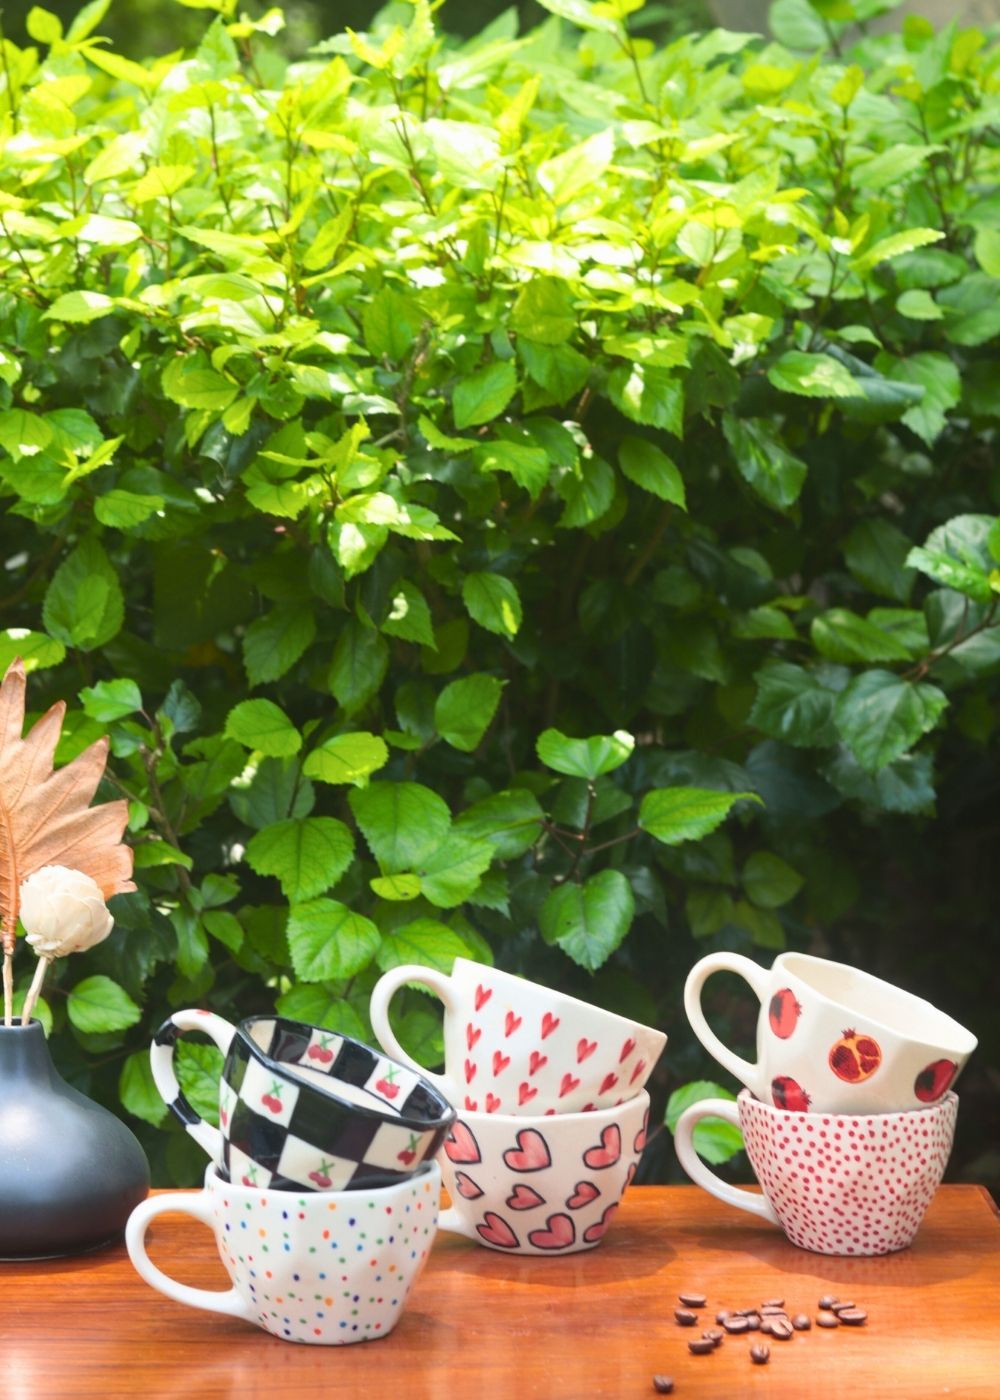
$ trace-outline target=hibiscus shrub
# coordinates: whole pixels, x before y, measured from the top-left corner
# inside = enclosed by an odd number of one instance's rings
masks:
[[[335,34],[292,65],[280,53],[280,12],[237,17],[235,0],[197,0],[216,12],[197,50],[138,64],[100,41],[107,0],[93,0],[68,27],[36,7],[27,48],[3,41],[0,71],[0,478],[7,591],[0,660],[26,658],[35,706],[76,697],[57,760],[108,732],[112,750],[105,795],[128,797],[139,893],[114,900],[115,933],[51,979],[45,1009],[57,1061],[85,1090],[127,1110],[164,1180],[195,1181],[203,1163],[155,1094],[146,1059],[151,1033],[172,1008],[203,1004],[232,1019],[270,1008],[368,1038],[367,995],[382,970],[413,961],[447,968],[456,954],[489,960],[666,1028],[672,1037],[651,1089],[670,1120],[712,1069],[684,1026],[679,993],[690,964],[713,947],[740,948],[768,961],[785,945],[853,961],[929,996],[979,1032],[960,1166],[989,1141],[997,963],[986,877],[995,836],[1000,481],[993,454],[1000,411],[999,50],[980,33],[908,21],[900,34],[849,44],[847,22],[890,7],[885,0],[779,0],[773,42],[715,29],[656,48],[637,26],[644,0],[544,0],[547,22],[520,35],[512,11],[463,44],[436,31],[429,0],[390,4],[367,32]],[[411,990],[399,1000],[400,1036],[428,1065],[442,1053],[433,1003]],[[192,1044],[181,1060],[188,1095],[209,1113],[218,1057]],[[756,1011],[719,979],[713,1014],[747,1050]],[[662,1179],[673,1170],[662,1133],[644,1168]],[[705,1145],[720,1160],[736,1143],[721,1133]]]

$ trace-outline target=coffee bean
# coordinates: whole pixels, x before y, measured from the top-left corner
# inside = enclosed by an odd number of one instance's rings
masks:
[[[766,1304],[762,1304],[759,1310],[760,1316],[787,1316],[784,1307]]]
[[[723,1331],[717,1328],[710,1328],[702,1334],[704,1338],[712,1341],[715,1346],[720,1345],[725,1335]]]
[[[731,1316],[722,1324],[726,1332],[730,1334],[736,1334],[743,1333],[750,1330],[746,1317]]]
[[[689,1308],[701,1308],[705,1306],[707,1300],[704,1294],[693,1292],[683,1292],[678,1294],[678,1298],[681,1304]]]
[[[745,1320],[747,1322],[749,1330],[760,1330],[762,1323],[762,1319],[759,1313],[754,1312],[746,1315]]]
[[[793,1328],[800,1331],[810,1330],[812,1324],[810,1318],[804,1314],[797,1314],[791,1319]]]
[[[674,1383],[673,1378],[665,1375],[654,1375],[652,1379],[653,1389],[660,1394],[672,1394],[674,1387]]]
[[[688,1344],[689,1351],[695,1354],[707,1354],[715,1350],[716,1343],[709,1338],[704,1337],[691,1340]]]
[[[784,1317],[775,1317],[771,1319],[770,1332],[771,1336],[778,1340],[789,1340],[793,1335],[794,1330],[790,1321]]]
[[[773,1324],[773,1319],[769,1316],[765,1316],[760,1319],[759,1326],[759,1330],[766,1335],[771,1335]]]
[[[729,1311],[725,1310],[721,1310],[716,1314],[715,1321],[719,1324],[723,1324],[730,1315]]]
[[[845,1301],[843,1302],[839,1301],[834,1302],[831,1309],[835,1314],[839,1315],[844,1311],[852,1309],[857,1305],[852,1301]]]
[[[685,1327],[697,1325],[698,1317],[696,1313],[684,1308],[678,1308],[674,1310],[675,1318],[678,1324]]]
[[[837,1315],[841,1323],[853,1326],[861,1326],[867,1321],[867,1313],[861,1308],[852,1307],[852,1308],[838,1311]]]
[[[762,1365],[767,1363],[769,1359],[770,1353],[769,1347],[762,1343],[757,1343],[750,1347],[750,1358],[754,1364]]]
[[[825,1295],[818,1301],[818,1308],[822,1310],[831,1310],[838,1301],[837,1297],[830,1295]]]
[[[740,1317],[750,1316],[759,1312],[759,1309],[755,1307],[748,1307],[735,1310],[733,1315]]]
[[[762,1305],[762,1308],[767,1307],[771,1307],[784,1308],[785,1302],[784,1298],[774,1299],[765,1301]]]
[[[836,1315],[830,1312],[823,1312],[816,1319],[817,1325],[824,1328],[835,1328],[839,1326],[839,1321]]]

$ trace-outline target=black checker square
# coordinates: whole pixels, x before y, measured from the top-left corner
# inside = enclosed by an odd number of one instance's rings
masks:
[[[288,1125],[288,1132],[320,1149],[361,1162],[380,1124],[377,1117],[362,1114],[357,1108],[330,1099],[304,1094],[299,1096]]]

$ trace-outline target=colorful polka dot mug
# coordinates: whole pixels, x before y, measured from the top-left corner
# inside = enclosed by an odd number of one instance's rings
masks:
[[[694,1032],[714,1058],[759,1099],[788,1110],[851,1114],[890,1113],[938,1103],[953,1085],[977,1043],[970,1031],[926,1001],[854,967],[796,952],[782,953],[768,969],[739,954],[718,952],[701,959],[688,974],[684,997],[685,1011]],[[713,973],[731,971],[746,979],[761,1004],[757,1025],[756,1062],[747,1062],[723,1043],[708,1024],[701,1006],[703,986]]]
[[[245,1320],[284,1340],[336,1346],[388,1336],[399,1320],[409,1294],[428,1257],[437,1228],[441,1177],[437,1163],[429,1163],[413,1176],[388,1187],[338,1192],[299,1192],[249,1188],[223,1180],[211,1166],[206,1173],[204,1189],[197,1193],[170,1193],[148,1199],[132,1213],[125,1232],[129,1256],[142,1279],[170,1299],[195,1308]],[[146,1234],[153,1220],[167,1213],[188,1214],[214,1231],[218,1250],[233,1285],[229,1290],[205,1290],[173,1280],[153,1263],[146,1250]]]
[[[698,1184],[723,1201],[781,1226],[791,1243],[819,1254],[841,1256],[875,1256],[900,1250],[911,1244],[943,1175],[953,1140],[959,1099],[949,1091],[940,1103],[917,1110],[888,1114],[850,1115],[792,1112],[761,1102],[744,1089],[736,1101],[715,1099],[697,1101],[680,1116],[675,1132],[675,1149],[683,1169]],[[741,1128],[749,1162],[763,1191],[760,1195],[723,1181],[698,1157],[692,1137],[699,1121],[711,1115]]]

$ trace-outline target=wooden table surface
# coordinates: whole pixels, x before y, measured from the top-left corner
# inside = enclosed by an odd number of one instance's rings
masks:
[[[949,1396],[962,1400],[1000,1396],[1000,1217],[985,1189],[958,1185],[940,1188],[912,1249],[876,1259],[832,1259],[800,1251],[778,1232],[692,1187],[633,1187],[605,1240],[592,1252],[559,1259],[506,1257],[453,1235],[440,1235],[397,1329],[384,1340],[341,1348],[284,1343],[244,1323],[172,1303],[142,1283],[120,1244],[75,1260],[0,1264],[0,1386],[4,1400],[81,1400],[91,1396],[189,1400],[265,1396],[278,1400],[359,1397],[369,1400],[523,1400],[652,1397],[654,1373],[672,1375],[678,1397],[793,1397],[798,1400]],[[713,1325],[715,1312],[783,1297],[788,1311],[815,1314],[818,1298],[829,1291],[868,1309],[865,1327],[797,1333],[789,1342],[773,1342],[767,1366],[751,1365],[748,1347],[760,1334],[728,1337],[710,1356],[692,1356],[672,1311],[682,1290],[705,1292],[704,1325]],[[150,1234],[150,1254],[169,1274],[206,1287],[227,1283],[210,1233],[188,1218],[168,1216]]]

